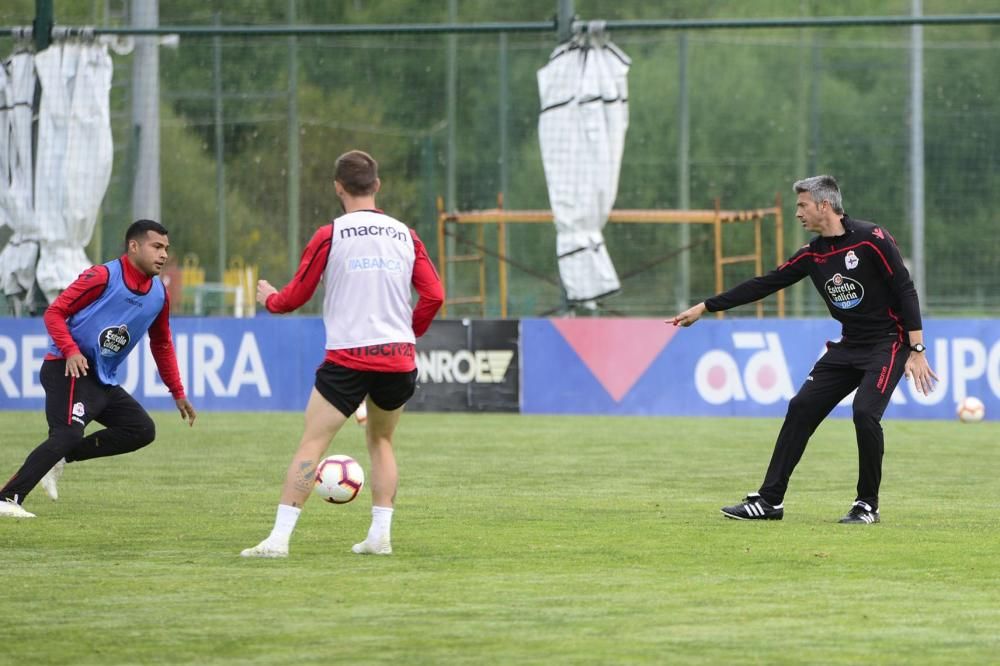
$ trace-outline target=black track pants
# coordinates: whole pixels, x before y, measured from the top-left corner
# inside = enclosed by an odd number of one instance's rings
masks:
[[[155,438],[155,425],[145,409],[121,387],[101,384],[92,374],[79,378],[65,377],[65,360],[45,360],[40,371],[40,380],[46,394],[46,416],[48,424],[48,438],[31,452],[21,467],[0,491],[0,500],[16,498],[21,503],[55,463],[64,458],[69,462],[128,453],[148,445]],[[93,420],[106,427],[85,437],[84,429]]]
[[[838,403],[852,391],[858,389],[852,404],[859,457],[859,472],[856,498],[877,508],[884,450],[884,438],[880,422],[894,390],[902,376],[909,351],[908,346],[896,339],[877,345],[853,346],[842,343],[829,343],[827,351],[814,367],[804,384],[790,402],[760,493],[763,498],[773,504],[782,504],[790,477],[814,431]]]

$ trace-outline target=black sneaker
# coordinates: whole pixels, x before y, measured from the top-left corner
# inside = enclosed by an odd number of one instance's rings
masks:
[[[862,501],[855,501],[850,510],[844,517],[839,520],[839,523],[846,524],[871,524],[880,522],[879,510],[877,508],[873,509],[870,505]]]
[[[783,504],[773,506],[756,493],[749,493],[740,504],[721,508],[721,512],[728,518],[740,520],[781,520],[783,516]]]

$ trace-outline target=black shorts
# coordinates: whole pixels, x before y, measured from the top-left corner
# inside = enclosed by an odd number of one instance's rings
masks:
[[[391,411],[402,407],[415,393],[417,370],[397,373],[355,370],[330,362],[324,362],[316,371],[315,388],[325,399],[346,416],[353,414],[368,394],[376,406],[384,410]]]
[[[86,426],[92,421],[111,427],[134,426],[151,427],[151,420],[145,409],[121,386],[104,384],[97,379],[96,371],[92,366],[89,374],[76,378],[65,376],[66,361],[62,359],[44,360],[40,370],[40,382],[45,391],[45,409],[50,435],[67,429],[79,438],[83,438]]]

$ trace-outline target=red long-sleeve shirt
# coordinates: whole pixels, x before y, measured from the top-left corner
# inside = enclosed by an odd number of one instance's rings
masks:
[[[77,343],[72,337],[66,320],[95,301],[103,294],[109,279],[107,266],[99,265],[87,269],[57,297],[44,313],[43,320],[49,334],[62,356],[47,354],[46,360],[65,358],[81,352]],[[165,300],[161,311],[148,330],[151,352],[162,380],[175,400],[186,398],[172,341],[172,335],[169,324],[169,295],[165,294]],[[152,286],[152,278],[135,267],[124,255],[120,260],[126,285],[130,290],[146,294]]]
[[[334,224],[328,224],[317,230],[304,249],[300,263],[295,275],[285,287],[267,299],[266,308],[273,313],[288,313],[300,307],[311,298],[324,275],[329,257],[334,228]],[[443,286],[423,243],[414,231],[410,229],[415,254],[411,282],[418,295],[418,299],[412,313],[412,326],[415,337],[420,337],[426,332],[444,300]],[[326,349],[325,360],[353,369],[386,372],[408,371],[415,367],[415,346],[410,343],[394,343],[390,345],[378,345],[377,351],[366,348]]]

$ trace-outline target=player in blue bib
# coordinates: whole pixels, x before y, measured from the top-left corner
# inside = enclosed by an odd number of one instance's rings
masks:
[[[30,518],[35,516],[20,505],[39,482],[53,500],[58,498],[57,482],[66,463],[129,453],[152,443],[156,426],[144,408],[118,384],[117,369],[148,331],[151,352],[162,380],[171,393],[182,418],[193,424],[197,414],[184,393],[169,325],[169,297],[159,276],[166,262],[169,245],[166,228],[153,220],[139,220],[131,225],[125,235],[126,253],[117,259],[85,270],[47,309],[43,318],[52,342],[40,370],[40,381],[46,395],[46,413],[49,429],[49,438],[35,448],[0,492],[0,517]],[[85,427],[94,420],[106,427],[85,436]]]

